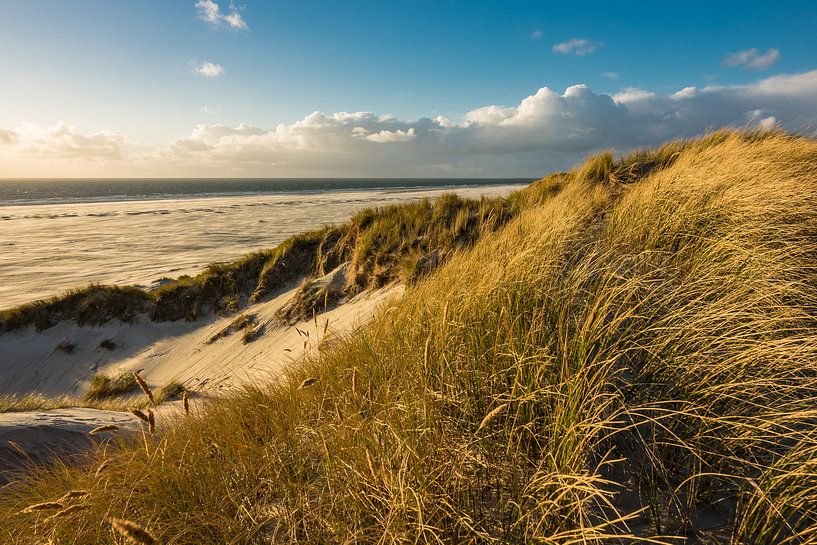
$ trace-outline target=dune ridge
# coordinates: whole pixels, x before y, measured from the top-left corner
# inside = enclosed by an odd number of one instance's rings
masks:
[[[252,384],[211,403],[158,436],[103,453],[112,463],[103,475],[96,472],[103,454],[91,454],[84,463],[57,466],[11,483],[0,497],[0,531],[10,544],[46,539],[69,543],[108,543],[110,517],[132,520],[166,543],[666,543],[817,543],[817,288],[817,142],[776,131],[720,131],[703,137],[615,158],[612,153],[598,154],[570,172],[548,176],[510,198],[515,213],[468,244],[457,247],[425,274],[413,277],[401,299],[389,304],[366,326],[306,355],[271,385]],[[37,513],[17,514],[28,505],[53,499],[74,488],[91,492],[75,515],[45,526]],[[390,263],[386,271],[417,270],[399,251],[366,251],[362,265]],[[371,239],[386,249],[413,231],[390,231],[395,236]],[[395,209],[387,217],[409,219],[408,209]]]

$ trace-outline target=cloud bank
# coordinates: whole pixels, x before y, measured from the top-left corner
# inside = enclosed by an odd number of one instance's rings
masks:
[[[19,164],[40,159],[65,159],[64,163],[118,165],[122,175],[216,176],[538,176],[555,169],[565,169],[590,152],[612,147],[621,152],[637,147],[654,145],[671,138],[689,137],[724,126],[781,126],[789,130],[813,134],[817,113],[817,71],[766,78],[748,85],[730,86],[686,87],[668,95],[632,88],[613,95],[595,93],[586,84],[573,85],[561,92],[543,87],[513,106],[491,105],[473,109],[455,121],[441,116],[407,120],[365,112],[327,114],[316,111],[293,123],[266,129],[246,123],[231,127],[217,124],[196,126],[187,136],[165,145],[147,148],[129,143],[121,133],[105,131],[84,135],[62,122],[47,130],[28,125],[0,131],[0,157]]]

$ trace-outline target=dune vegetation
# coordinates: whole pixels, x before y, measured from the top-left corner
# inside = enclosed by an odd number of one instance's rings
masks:
[[[284,268],[308,262],[311,274],[349,260],[355,287],[380,284],[407,269],[415,283],[366,327],[310,354],[281,383],[253,387],[201,406],[166,431],[91,453],[84,459],[30,472],[8,485],[0,497],[0,537],[6,543],[105,544],[116,542],[111,523],[165,544],[356,543],[638,543],[816,544],[817,532],[817,141],[776,132],[722,132],[616,158],[610,153],[595,156],[569,173],[552,175],[505,200],[465,202],[453,198],[362,213],[345,226],[302,237],[241,263],[252,274],[232,276],[232,291],[250,299],[274,287]],[[167,297],[211,303],[206,286],[229,277],[226,267],[149,294],[151,306]],[[447,255],[434,274],[414,274],[434,250]],[[21,511],[47,501],[61,504],[51,510]],[[88,493],[60,501],[76,490]]]
[[[152,290],[127,287],[92,285],[50,298],[0,311],[0,333],[32,326],[39,330],[47,329],[62,321],[72,320],[81,325],[100,325],[112,320],[131,322],[144,313],[156,321],[194,320],[209,313],[229,314],[264,299],[290,283],[306,278],[320,278],[342,263],[349,262],[349,279],[332,300],[396,280],[413,282],[442,263],[451,252],[471,246],[481,235],[497,230],[520,212],[532,198],[540,198],[557,187],[559,176],[555,177],[538,191],[515,192],[508,198],[463,199],[451,193],[433,201],[425,199],[415,203],[361,211],[345,224],[309,232],[289,238],[273,249],[251,253],[233,262],[212,264],[196,276],[184,276],[167,282]],[[313,304],[303,312],[317,310],[317,301]],[[321,296],[320,303],[328,302]]]
[[[63,395],[59,396],[47,396],[40,393],[31,393],[23,395],[0,395],[0,413],[32,411],[42,411],[66,408],[89,408],[114,411],[125,411],[159,405],[167,401],[178,399],[186,390],[178,380],[170,380],[160,386],[155,393],[153,401],[144,396],[132,372],[122,372],[113,376],[98,372],[91,379],[87,389],[82,396]]]

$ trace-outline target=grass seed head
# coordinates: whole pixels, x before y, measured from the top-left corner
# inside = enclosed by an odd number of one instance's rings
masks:
[[[92,436],[100,434],[107,432],[119,430],[119,426],[114,424],[105,425],[95,428],[88,432],[88,436]]]
[[[146,423],[150,422],[149,421],[148,416],[142,411],[138,409],[130,409],[129,412],[138,418]]]
[[[112,518],[110,522],[113,529],[130,543],[134,545],[160,545],[159,540],[154,537],[146,528],[130,520],[116,518]]]
[[[155,405],[155,399],[153,394],[151,390],[146,382],[141,376],[138,372],[134,371],[133,375],[139,387],[143,392],[149,399],[151,403]]]
[[[299,386],[299,390],[308,388],[312,386],[317,383],[317,378],[312,377],[304,380]]]
[[[90,493],[86,490],[71,490],[66,493],[60,498],[59,502],[64,502],[83,497],[88,496]]]
[[[67,507],[50,516],[46,518],[44,522],[48,523],[55,520],[60,519],[66,518],[81,511],[88,510],[90,506],[82,504],[76,504]]]
[[[21,513],[27,513],[59,509],[63,509],[65,507],[62,503],[54,501],[49,502],[43,502],[35,504],[30,505],[21,511]]]
[[[503,403],[495,408],[486,415],[483,419],[479,425],[477,429],[477,433],[478,433],[485,428],[498,416],[507,409],[508,405],[507,403]]]

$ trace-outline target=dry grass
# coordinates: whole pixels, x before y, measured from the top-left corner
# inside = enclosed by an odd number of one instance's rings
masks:
[[[38,301],[7,310],[0,311],[0,332],[11,331],[32,325],[38,330],[46,329],[64,320],[74,320],[81,325],[101,325],[113,319],[118,319],[124,322],[132,322],[141,313],[147,311],[150,298],[145,292],[133,287],[119,287],[92,285],[86,288],[71,291],[56,297]]]
[[[111,378],[103,373],[97,373],[93,378],[87,392],[81,397],[69,396],[49,397],[36,393],[19,396],[10,395],[0,396],[0,414],[8,412],[40,411],[79,407],[115,411],[128,411],[133,408],[140,409],[153,404],[146,396],[133,397],[140,390],[131,372],[124,372]],[[178,380],[170,380],[159,388],[155,396],[155,404],[159,405],[167,401],[179,398],[188,391]]]
[[[135,374],[125,371],[113,377],[110,377],[104,373],[100,372],[93,377],[87,391],[84,396],[84,401],[91,402],[114,398],[126,394],[130,394],[139,389]]]
[[[171,379],[159,388],[156,397],[156,404],[158,405],[166,401],[181,398],[186,392],[184,385],[179,380]]]
[[[144,405],[127,398],[112,397],[88,398],[87,396],[79,397],[70,396],[50,397],[35,393],[21,396],[8,395],[0,396],[0,413],[12,412],[37,411],[79,407],[116,411],[124,411],[136,405]]]
[[[252,388],[207,406],[162,435],[91,456],[86,463],[43,470],[10,486],[0,498],[0,534],[7,543],[29,543],[52,531],[57,543],[110,543],[106,519],[123,516],[146,522],[156,539],[175,544],[260,543],[634,543],[817,544],[817,143],[776,133],[719,133],[694,142],[617,162],[604,158],[544,182],[555,188],[546,198],[532,198],[503,230],[480,238],[471,251],[456,253],[363,330],[309,357],[282,384]],[[55,500],[71,489],[88,490],[87,509],[47,530],[35,524],[37,514],[16,514],[30,504]],[[639,173],[641,164],[661,166],[648,175],[623,179],[623,172]]]

